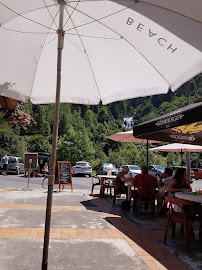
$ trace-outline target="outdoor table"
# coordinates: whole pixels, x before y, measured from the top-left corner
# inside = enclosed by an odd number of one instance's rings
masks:
[[[200,204],[199,219],[199,225],[200,223],[199,230],[199,236],[200,246],[202,250],[202,247],[202,195],[194,195],[190,192],[176,192],[175,195],[175,197],[186,200],[191,201],[198,203],[200,203],[201,205]]]
[[[125,182],[125,184],[127,187],[127,198],[130,202],[131,198],[131,187],[132,181],[127,181],[129,182]]]
[[[112,184],[113,184],[113,180],[117,179],[116,178],[116,176],[114,175],[97,175],[97,176],[100,180],[100,197],[104,197],[104,186],[106,182],[107,181]]]

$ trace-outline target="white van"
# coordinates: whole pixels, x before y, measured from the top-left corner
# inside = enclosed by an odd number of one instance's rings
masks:
[[[9,172],[17,174],[17,175],[21,173],[24,173],[24,166],[23,159],[19,157],[12,156],[8,156],[9,160],[9,162],[7,168],[7,172]],[[4,170],[3,169],[3,164],[1,160],[0,165],[0,171]]]

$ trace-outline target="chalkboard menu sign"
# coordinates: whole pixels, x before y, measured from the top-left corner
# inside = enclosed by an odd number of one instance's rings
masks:
[[[71,185],[71,190],[72,188],[72,182],[71,167],[71,163],[67,161],[58,161],[56,165],[55,172],[55,184],[59,184],[59,192],[60,190],[60,186],[63,186],[64,189],[64,185]]]

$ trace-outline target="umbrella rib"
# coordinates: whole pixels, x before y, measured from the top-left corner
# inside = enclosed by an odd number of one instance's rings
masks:
[[[33,9],[25,11],[19,14],[21,15],[33,12],[47,8],[43,6],[43,7]],[[5,23],[9,22],[14,19],[18,17],[18,15],[16,15],[10,18],[5,20],[4,22],[0,23],[0,25],[7,24]],[[48,5],[47,7],[57,6],[55,4],[53,5]]]
[[[48,11],[48,12],[50,15],[52,19],[53,20],[56,27],[57,29],[58,27],[56,23],[55,20],[52,15],[45,1],[46,0],[43,0],[44,3]]]
[[[33,20],[28,18],[17,12],[13,10],[7,6],[5,5],[1,2],[0,3],[0,4],[12,12],[16,14],[16,15],[21,17],[25,19],[41,26],[52,30],[55,31],[57,30],[50,28],[47,26]]]
[[[114,15],[115,13],[112,14],[101,18],[97,20],[83,12],[77,9],[76,10],[76,11],[88,17],[93,20],[92,22],[81,25],[78,26],[70,29],[65,30],[68,31],[75,29],[73,30],[80,28],[78,27],[86,26],[88,24],[97,22],[98,23],[112,31],[113,33],[117,34],[120,38],[124,40],[138,52],[156,71],[163,79],[168,85],[168,90],[171,89],[171,85],[170,84],[166,79],[155,67],[139,50],[132,44],[126,39],[117,32],[108,26],[101,22],[99,21],[102,19],[106,18],[106,17]],[[134,4],[131,6],[127,8],[129,8],[131,7],[136,4]],[[120,12],[124,10],[119,11]]]
[[[85,53],[85,51],[81,49],[68,38],[65,36],[66,39],[72,44],[80,51],[84,53]]]
[[[104,37],[98,36],[84,35],[80,34],[80,36],[90,38],[100,39],[113,40],[120,40],[121,38],[122,37],[116,38]],[[68,35],[73,35],[71,36],[78,35],[73,33],[72,33],[68,33]]]
[[[47,31],[46,36],[45,36],[41,46],[41,51],[40,49],[37,63],[35,70],[35,72],[33,78],[32,86],[30,95],[29,99],[31,97],[33,89],[33,87],[36,75],[38,67],[38,63],[44,47],[45,47],[44,45],[49,34],[49,32],[51,28],[50,27]],[[55,19],[59,12],[59,8],[56,14],[55,13],[55,18],[53,19]],[[54,21],[52,21],[50,25],[51,27]],[[52,39],[51,42],[53,41]],[[47,44],[48,45],[50,42]]]
[[[93,23],[97,22],[105,26],[106,27],[108,27],[103,24],[103,23],[100,22],[100,20],[107,18],[119,13],[124,11],[134,6],[136,3],[133,4],[125,8],[110,14],[102,17],[98,19],[96,19],[81,11],[75,8],[73,9],[85,16],[93,20],[93,21],[77,26],[73,28],[67,29],[64,31],[69,31],[75,29],[75,28],[79,28]],[[70,6],[66,3],[67,6],[71,8],[74,8]],[[118,35],[120,36],[119,33]]]
[[[1,29],[10,31],[24,34],[43,34],[43,35],[47,33],[48,32],[32,32],[24,31],[16,30],[5,27],[0,26]],[[49,34],[55,34],[55,32],[49,32]]]
[[[77,1],[77,3],[75,7],[74,9],[73,7],[73,10],[71,14],[69,15],[67,16],[69,16],[63,27],[64,29],[65,25],[66,25],[73,14],[77,7],[80,2],[80,1],[81,0]],[[67,14],[68,14],[68,13],[67,12]]]
[[[84,50],[84,52],[86,55],[91,71],[96,85],[100,98],[100,100],[102,100],[98,84],[96,79],[95,74],[93,70],[89,56],[86,50],[83,42],[78,32],[77,28],[75,28],[75,30],[77,34],[82,46]],[[70,16],[69,19],[70,17],[70,21],[71,21],[73,26],[75,27],[74,23],[71,18]],[[68,15],[69,16],[69,13],[65,7],[65,10]]]

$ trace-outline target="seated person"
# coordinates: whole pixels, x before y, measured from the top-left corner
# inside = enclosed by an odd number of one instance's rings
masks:
[[[188,192],[192,191],[186,170],[185,168],[178,168],[173,178],[167,188],[167,191],[171,193],[170,197],[175,195],[175,192],[183,192],[187,191]],[[184,210],[186,218],[188,219],[192,219],[199,215],[200,208],[198,204],[194,204],[193,206],[191,205],[183,205]],[[181,209],[177,206],[175,204],[174,211],[177,212],[181,212]],[[194,238],[193,226],[192,228],[192,235]],[[181,231],[183,231],[183,225],[181,225]]]
[[[163,199],[165,195],[165,193],[167,189],[167,187],[173,178],[172,173],[173,175],[173,170],[170,168],[165,168],[165,171],[161,174],[159,182],[159,193],[156,194],[157,203],[160,208],[159,214],[163,214],[163,213],[167,212],[167,205],[165,202],[163,205],[164,200]]]
[[[144,165],[141,168],[142,173],[135,176],[135,177],[132,182],[131,186],[138,186],[137,191],[134,196],[146,198],[150,197],[154,195],[154,188],[158,188],[158,182],[156,178],[148,173],[148,166]],[[135,206],[135,199],[134,201],[134,208]]]
[[[159,186],[163,186],[167,187],[173,178],[173,170],[170,168],[165,168],[164,173],[161,174],[159,182]]]
[[[123,176],[126,175],[129,171],[129,170],[128,166],[124,166],[121,172],[119,172],[115,180],[114,181],[114,190],[116,194],[127,194],[127,187],[125,186],[126,178]]]
[[[178,192],[191,191],[191,189],[187,174],[187,173],[185,168],[178,168],[173,178],[170,182],[168,186],[167,187],[167,191],[174,195],[175,192]]]
[[[42,170],[43,170],[43,171],[46,177],[46,173],[47,174],[49,170],[48,165],[46,162],[45,164]]]

